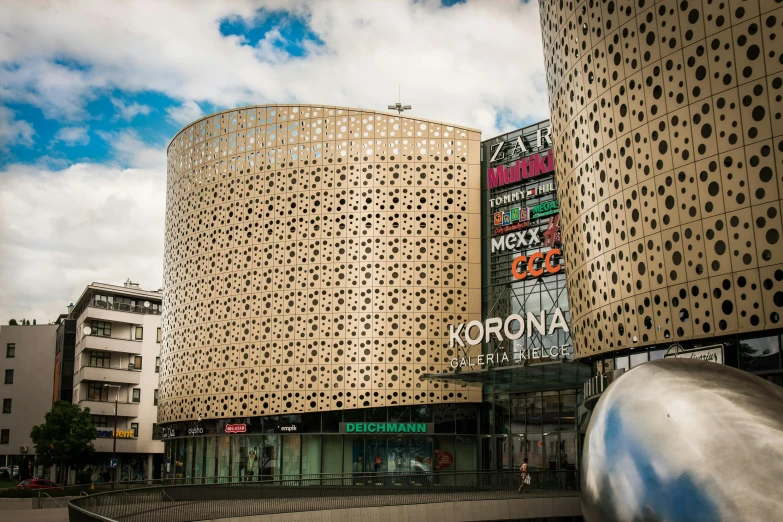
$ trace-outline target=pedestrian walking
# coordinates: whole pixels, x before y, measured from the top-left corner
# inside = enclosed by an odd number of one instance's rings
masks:
[[[530,485],[530,476],[528,472],[528,460],[529,459],[525,458],[522,465],[520,467],[520,484],[518,492],[522,492],[522,491],[526,485]]]

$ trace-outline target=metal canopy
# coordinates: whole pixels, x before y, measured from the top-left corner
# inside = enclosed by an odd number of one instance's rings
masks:
[[[419,380],[456,384],[481,384],[485,393],[523,392],[559,390],[573,388],[581,388],[584,383],[590,379],[591,371],[590,367],[581,363],[568,361],[554,361],[534,364],[502,366],[483,370],[454,372],[443,374],[423,374]]]

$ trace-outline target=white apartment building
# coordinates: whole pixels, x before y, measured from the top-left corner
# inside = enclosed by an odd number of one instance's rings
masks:
[[[93,467],[96,479],[138,480],[158,478],[162,469],[164,445],[155,435],[157,412],[158,376],[160,357],[162,292],[141,290],[139,285],[128,280],[123,286],[95,283],[88,285],[68,316],[76,321],[73,379],[73,403],[89,409],[100,436],[94,442],[97,454]],[[115,470],[110,470],[110,459],[113,453],[115,399],[117,404],[116,454],[119,464]]]
[[[52,378],[55,360],[54,348],[57,325],[0,326],[0,401],[2,408],[0,415],[0,465],[19,470],[24,478],[42,474],[42,469],[32,469],[35,450],[30,435],[33,426],[43,423],[45,414],[52,408]]]

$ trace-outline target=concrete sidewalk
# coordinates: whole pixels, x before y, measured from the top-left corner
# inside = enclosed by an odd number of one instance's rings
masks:
[[[53,508],[51,509],[33,509],[11,510],[2,510],[2,518],[4,522],[68,522],[68,508]]]

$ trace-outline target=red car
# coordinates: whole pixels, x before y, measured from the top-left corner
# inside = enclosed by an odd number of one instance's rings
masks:
[[[53,482],[48,480],[42,479],[28,479],[24,480],[17,485],[17,489],[36,490],[47,490],[64,491],[63,487],[59,486]]]

